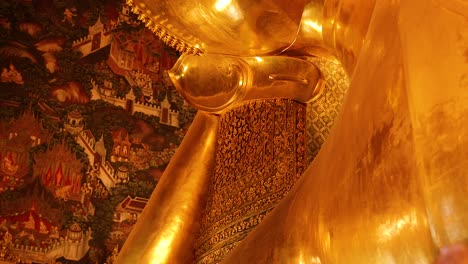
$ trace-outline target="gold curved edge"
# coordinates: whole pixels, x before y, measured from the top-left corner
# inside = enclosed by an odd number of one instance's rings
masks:
[[[319,56],[323,58],[334,58],[333,50],[324,41],[324,15],[323,17],[325,0],[308,0],[304,8],[297,37],[294,43],[283,53],[292,56],[299,55],[297,56],[310,55]]]
[[[305,0],[291,0],[287,2],[280,0],[263,0],[251,1],[229,0],[200,0],[196,1],[168,0],[153,1],[149,0],[127,0],[127,2],[138,15],[141,20],[167,44],[184,53],[192,53],[205,52],[215,54],[228,54],[241,56],[254,55],[277,54],[287,48],[295,41],[305,3]]]
[[[183,98],[188,103],[193,107],[201,111],[214,114],[219,114],[236,105],[244,99],[248,87],[252,86],[251,69],[242,58],[237,56],[209,55],[204,54],[199,56],[188,54],[182,54],[177,61],[173,68],[168,71],[169,76],[176,89]],[[209,86],[214,82],[212,76],[217,74],[223,77],[221,72],[226,72],[229,67],[232,76],[232,68],[239,69],[238,72],[239,79],[235,79],[235,86],[219,85],[217,92],[196,97],[190,94],[207,89],[207,85],[206,81],[210,82]],[[191,82],[183,82],[189,75],[194,73],[200,78]],[[209,62],[211,66],[218,63],[218,72],[213,72],[214,69],[203,69]],[[227,57],[230,63],[220,63]],[[200,75],[201,72],[210,72],[210,74],[204,74]],[[190,86],[183,85],[189,83]],[[230,95],[227,99],[227,95]]]
[[[177,152],[171,160],[140,218],[125,243],[117,258],[116,263],[126,264],[133,263],[159,264],[166,263],[193,263],[193,244],[195,240],[201,215],[206,201],[206,197],[214,163],[216,141],[219,117],[198,112]]]
[[[363,41],[367,34],[371,19],[372,19],[374,7],[377,0],[325,0],[323,10],[323,40],[327,47],[333,51],[333,53],[339,60],[350,76],[352,75],[363,45]]]
[[[229,56],[213,54],[204,54],[200,56],[183,54],[168,73],[175,87],[188,103],[200,110],[216,114],[220,114],[236,107],[249,100],[282,99],[292,99],[304,103],[310,102],[316,98],[323,88],[323,77],[318,68],[307,60],[285,56],[261,56],[249,57]]]
[[[268,56],[262,57],[259,56],[255,57],[249,57],[245,58],[251,68],[253,79],[251,87],[249,87],[243,101],[259,99],[273,99],[277,98],[290,99],[303,103],[311,102],[316,96],[319,91],[317,88],[322,88],[320,81],[323,77],[317,67],[305,59],[293,58],[285,56]]]
[[[321,97],[324,92],[324,88],[325,90],[327,86],[327,83],[324,76],[322,72],[319,72],[318,80],[309,99],[305,101],[304,102],[304,103],[309,104],[313,103],[315,101],[320,97]]]
[[[151,16],[152,12],[144,3],[139,3],[139,1],[130,0],[126,0],[126,4],[131,8],[132,12],[136,14],[139,20],[143,22],[147,28],[151,30],[156,36],[168,46],[176,50],[181,53],[191,54],[195,54],[195,55],[203,53],[203,49],[200,41],[193,39],[190,41],[169,29],[168,27],[161,24],[154,18],[152,20]],[[157,13],[153,15],[157,17]]]

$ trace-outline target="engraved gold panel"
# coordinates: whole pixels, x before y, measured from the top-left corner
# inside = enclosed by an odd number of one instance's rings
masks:
[[[305,160],[304,136],[305,124],[305,105],[285,99],[251,101],[222,115],[220,121],[217,144],[215,172],[211,182],[207,205],[201,224],[200,236],[197,242],[195,251],[196,263],[216,263],[254,228],[273,207],[282,199],[302,173],[306,165]]]

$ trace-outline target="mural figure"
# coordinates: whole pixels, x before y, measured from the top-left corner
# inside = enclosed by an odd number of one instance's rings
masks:
[[[63,22],[67,22],[73,26],[75,25],[74,21],[73,21],[75,16],[76,18],[77,14],[76,13],[77,11],[75,7],[70,7],[72,8],[65,8],[64,14],[63,12],[64,17],[62,21]]]

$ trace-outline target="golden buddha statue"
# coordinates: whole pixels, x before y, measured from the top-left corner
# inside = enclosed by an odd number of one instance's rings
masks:
[[[116,263],[435,263],[441,249],[463,245],[468,238],[468,178],[466,174],[468,155],[468,38],[468,3],[463,0],[260,0],[252,1],[230,0],[133,0],[128,3],[150,29],[164,41],[184,53],[169,74],[176,87],[188,102],[200,110],[153,194],[146,208],[118,256]],[[305,135],[308,124],[315,127],[309,138],[328,137],[323,145],[307,153],[310,143]],[[328,130],[334,111],[339,111],[329,135]]]

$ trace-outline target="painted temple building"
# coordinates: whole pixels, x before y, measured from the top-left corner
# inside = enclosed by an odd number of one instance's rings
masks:
[[[116,207],[113,216],[113,226],[109,238],[107,242],[110,247],[120,247],[127,237],[132,229],[134,224],[139,218],[149,199],[138,197],[133,198],[128,196],[120,202]]]
[[[60,236],[57,230],[48,235],[52,242],[44,247],[30,246],[22,244],[13,243],[10,249],[11,253],[24,260],[32,261],[34,263],[50,263],[62,257],[68,260],[78,261],[85,256],[89,249],[88,243],[91,238],[91,230],[83,230],[77,223],[73,223],[66,231],[64,236]],[[28,227],[25,227],[25,235],[30,239],[35,239],[33,233],[28,233]],[[30,221],[34,221],[34,218],[30,218],[27,223]],[[15,262],[6,262],[9,263],[17,263]]]
[[[123,222],[127,220],[136,221],[139,217],[143,211],[149,199],[138,197],[133,198],[129,196],[127,196],[116,208],[113,221],[119,223]]]
[[[99,84],[92,80],[93,89],[91,99],[96,101],[100,99],[125,109],[131,113],[140,112],[150,115],[158,116],[161,123],[170,126],[179,127],[179,123],[178,118],[179,114],[177,110],[173,108],[167,97],[163,101],[158,103],[154,98],[154,90],[164,82],[164,72],[169,69],[174,65],[176,58],[172,52],[163,47],[162,43],[158,41],[154,41],[154,36],[148,29],[144,28],[136,31],[128,32],[114,30],[119,23],[124,23],[131,24],[131,20],[128,6],[124,5],[119,15],[117,24],[111,25],[105,25],[99,17],[94,25],[89,27],[87,36],[73,42],[72,48],[81,52],[84,57],[89,55],[105,47],[110,46],[110,50],[107,63],[112,72],[125,78],[125,79],[131,87],[136,86],[140,88],[144,98],[136,98],[132,89],[123,97],[117,96],[110,81],[105,80],[103,84]]]
[[[82,146],[89,159],[90,163],[94,169],[94,173],[96,173],[98,178],[100,179],[108,191],[115,186],[118,181],[117,171],[110,162],[106,160],[107,151],[104,145],[103,136],[97,142],[96,139],[90,130],[83,130],[78,134],[77,139],[77,143]]]
[[[73,42],[72,49],[82,52],[83,58],[106,47],[110,46],[110,51],[107,63],[114,73],[121,76],[124,76],[131,85],[137,85],[143,89],[145,94],[149,94],[153,82],[162,82],[164,71],[169,69],[175,64],[176,58],[172,52],[164,47],[161,42],[155,41],[151,31],[145,28],[136,31],[128,32],[115,30],[120,23],[125,23],[130,25],[134,23],[131,18],[128,5],[123,5],[122,9],[119,15],[117,22],[104,24],[99,16],[95,24],[88,27],[88,35]]]
[[[129,133],[127,132],[123,133],[120,129],[118,132],[114,133],[113,139],[114,143],[113,150],[111,156],[111,161],[114,162],[127,162],[129,161],[130,153],[130,149],[132,144],[129,138]]]
[[[91,100],[102,100],[117,106],[121,107],[131,113],[139,112],[159,117],[161,125],[163,124],[175,127],[179,127],[179,112],[174,108],[166,95],[163,101],[159,103],[137,100],[132,89],[123,98],[116,95],[111,82],[105,81],[103,86],[99,85],[95,81],[91,81],[93,87]]]
[[[99,16],[96,23],[88,28],[88,35],[79,39],[74,41],[72,45],[72,48],[81,52],[83,57],[84,57],[101,49],[110,45],[112,38],[112,31],[116,26],[110,27],[103,24]]]
[[[20,259],[25,263],[55,263],[54,261],[59,258],[63,258],[76,261],[81,259],[85,256],[89,249],[88,243],[92,236],[92,230],[83,228],[76,222],[72,223],[68,228],[60,230],[60,217],[56,217],[60,212],[52,212],[43,201],[38,200],[38,197],[26,198],[32,206],[25,211],[18,211],[14,214],[10,215],[4,215],[0,217],[0,233],[4,236],[9,236],[8,250],[10,255],[15,257],[9,260]],[[0,263],[6,263],[1,261],[3,256],[0,256]],[[18,263],[16,262],[5,262],[8,263]]]
[[[75,136],[81,131],[83,130],[84,124],[83,118],[80,112],[76,110],[73,110],[67,114],[67,118],[64,123],[65,130],[66,130]]]

